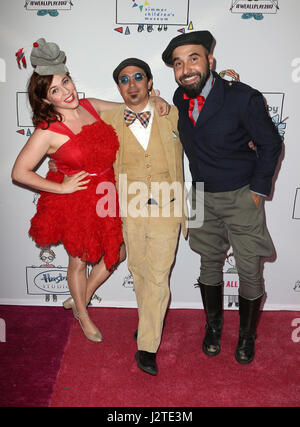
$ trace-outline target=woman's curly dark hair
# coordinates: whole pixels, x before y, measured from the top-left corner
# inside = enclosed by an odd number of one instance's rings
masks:
[[[28,95],[30,104],[32,109],[33,115],[32,120],[35,127],[40,123],[47,124],[46,128],[44,125],[43,129],[48,129],[50,124],[57,121],[62,121],[63,117],[61,113],[57,112],[52,104],[48,104],[43,100],[47,98],[48,91],[50,87],[51,83],[53,79],[53,75],[41,76],[34,71],[28,83]]]

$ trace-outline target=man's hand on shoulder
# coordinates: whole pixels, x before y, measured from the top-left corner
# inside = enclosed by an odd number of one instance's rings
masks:
[[[169,114],[171,106],[170,108],[170,105],[164,99],[159,96],[160,94],[159,90],[155,90],[154,92],[153,89],[150,97],[150,101],[154,104],[157,111],[160,116],[164,116]]]

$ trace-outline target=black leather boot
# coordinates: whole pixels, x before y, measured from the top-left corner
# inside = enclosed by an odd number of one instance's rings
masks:
[[[256,331],[258,320],[261,303],[263,296],[260,297],[254,300],[248,300],[240,296],[239,297],[239,311],[240,319],[239,338],[238,343],[235,354],[235,358],[239,363],[244,364],[248,364],[252,362],[254,358],[255,354],[255,347]]]
[[[223,283],[214,286],[206,285],[202,284],[198,278],[198,283],[200,287],[202,299],[206,315],[206,334],[202,345],[202,349],[205,354],[209,356],[215,356],[219,354],[220,350],[220,342],[222,330],[223,322]]]

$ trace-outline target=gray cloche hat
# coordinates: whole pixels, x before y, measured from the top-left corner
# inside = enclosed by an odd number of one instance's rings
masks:
[[[173,50],[180,46],[185,45],[203,45],[210,53],[214,39],[211,33],[206,30],[201,31],[196,31],[179,35],[172,39],[167,47],[163,53],[162,56],[163,61],[168,65],[173,65],[172,56]]]
[[[34,68],[35,66],[35,72],[42,76],[46,75],[63,74],[67,74],[68,70],[64,63],[66,58],[65,52],[61,51],[58,45],[54,43],[48,42],[43,38],[39,38],[33,45],[30,58],[31,63]]]

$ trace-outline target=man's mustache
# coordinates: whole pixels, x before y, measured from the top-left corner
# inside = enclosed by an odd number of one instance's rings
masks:
[[[183,80],[187,78],[192,78],[190,77],[198,76],[201,80],[202,76],[200,72],[192,72],[194,73],[190,73],[182,75],[179,79],[179,80],[183,85],[182,80]]]

